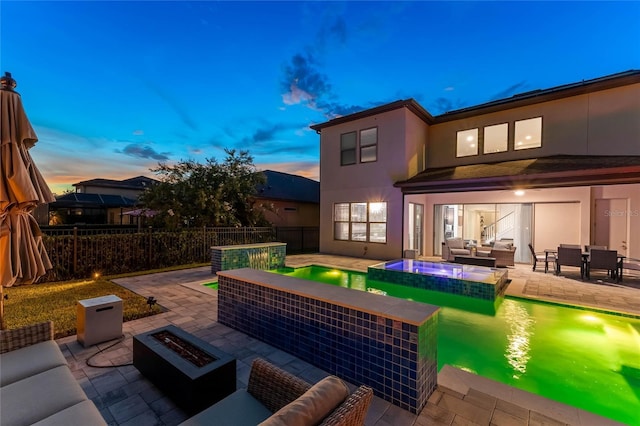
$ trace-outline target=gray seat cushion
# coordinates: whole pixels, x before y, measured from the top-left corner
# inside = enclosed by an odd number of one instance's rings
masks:
[[[60,366],[26,378],[0,388],[0,425],[29,425],[53,415],[60,411],[87,400],[86,395],[75,379],[67,366]]]
[[[25,378],[59,366],[66,366],[67,363],[56,342],[52,340],[43,342],[5,353],[0,356],[0,386],[5,386]]]
[[[256,399],[244,389],[240,389],[210,407],[181,423],[180,426],[194,426],[198,425],[207,426],[211,425],[222,426],[255,426],[269,417],[273,414]]]
[[[89,400],[83,401],[35,423],[33,426],[98,426],[102,425],[106,426],[107,424],[93,402]]]
[[[466,249],[450,249],[450,253],[453,255],[469,255],[471,254],[470,250]]]

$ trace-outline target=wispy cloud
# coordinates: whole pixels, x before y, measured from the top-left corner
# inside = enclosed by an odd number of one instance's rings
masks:
[[[453,99],[442,97],[438,97],[433,101],[429,104],[428,109],[433,115],[437,115],[441,114],[461,108],[464,106],[464,102],[459,99]]]
[[[367,108],[367,106],[357,105],[346,105],[339,102],[339,98],[334,92],[328,76],[322,70],[322,59],[329,46],[345,47],[349,39],[349,31],[345,20],[339,16],[330,16],[325,18],[316,36],[315,41],[312,45],[305,46],[301,51],[295,53],[283,67],[283,73],[281,81],[282,98],[284,105],[294,105],[301,104],[322,113],[328,118],[344,115],[359,111]]]
[[[43,175],[51,190],[55,193],[61,194],[65,190],[72,189],[72,184],[92,178],[123,179],[141,175],[153,176],[149,169],[157,165],[157,161],[144,158],[122,155],[117,158],[113,157],[113,146],[122,145],[122,141],[88,138],[65,132],[53,128],[34,125],[39,141],[30,151],[36,165]]]
[[[513,96],[514,94],[521,93],[527,86],[526,81],[522,81],[512,85],[490,97],[491,100],[495,100],[507,98]]]
[[[169,152],[160,153],[155,151],[153,148],[147,145],[144,145],[133,143],[126,145],[122,150],[115,150],[115,152],[119,152],[134,157],[148,159],[152,159],[160,161],[164,161],[169,159]]]
[[[195,121],[191,117],[184,106],[179,103],[174,97],[173,95],[166,90],[147,80],[145,82],[149,89],[157,95],[161,99],[172,109],[174,110],[186,126],[195,131],[197,131],[198,127]]]

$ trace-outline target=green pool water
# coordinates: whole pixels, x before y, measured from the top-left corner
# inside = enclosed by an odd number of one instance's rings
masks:
[[[218,283],[216,282],[211,282],[207,283],[201,284],[212,289],[217,290],[218,290]]]
[[[447,364],[567,404],[631,425],[640,425],[640,320],[587,310],[507,297],[495,303],[432,291],[419,290],[379,281],[368,281],[365,273],[344,271],[314,266],[304,268],[270,271],[295,277],[437,305],[441,307],[438,324],[438,369]]]

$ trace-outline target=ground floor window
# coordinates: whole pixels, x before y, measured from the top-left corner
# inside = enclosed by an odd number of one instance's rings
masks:
[[[334,238],[338,240],[368,242],[377,243],[386,243],[387,239],[387,202],[349,202],[347,203],[336,203],[334,206]]]

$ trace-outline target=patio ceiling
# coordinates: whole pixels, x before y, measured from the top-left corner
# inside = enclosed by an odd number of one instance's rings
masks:
[[[640,183],[640,156],[582,156],[561,155],[541,158],[429,169],[424,171],[409,179],[395,183],[405,194],[457,192],[526,189],[599,185]]]

